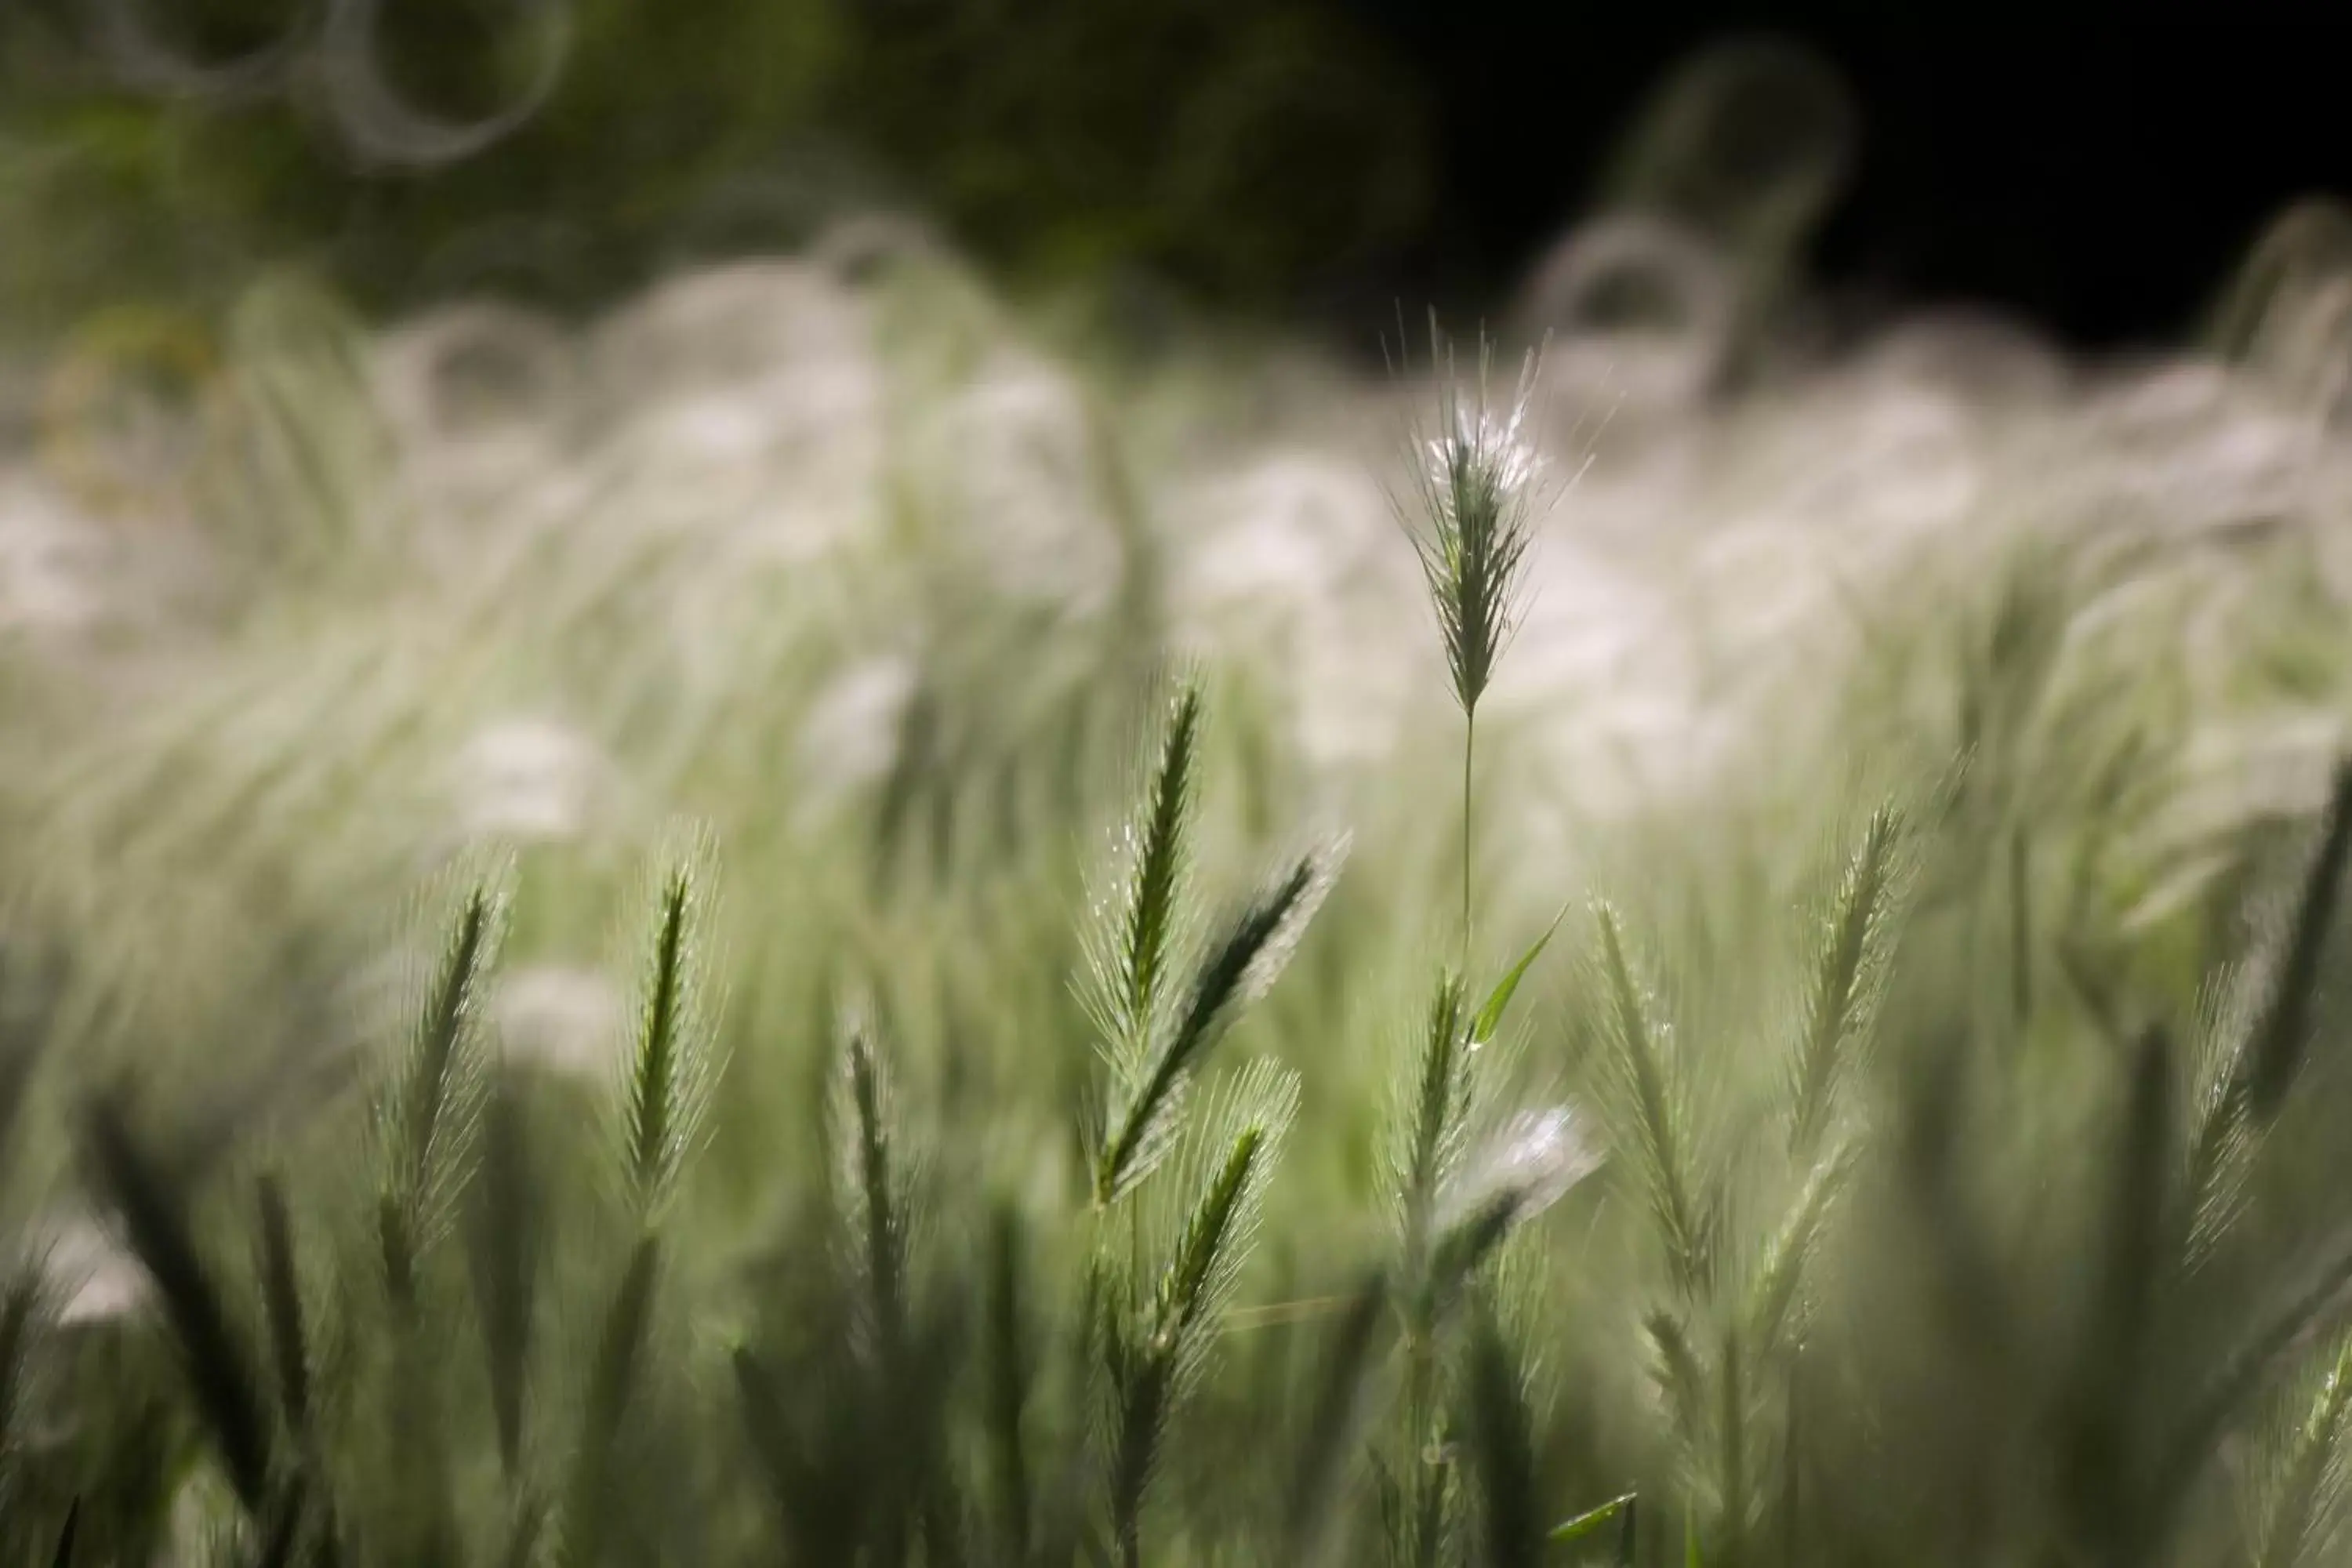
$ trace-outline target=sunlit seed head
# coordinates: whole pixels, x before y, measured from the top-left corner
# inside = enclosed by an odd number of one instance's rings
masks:
[[[1527,395],[1523,390],[1507,414],[1499,416],[1483,408],[1454,406],[1452,431],[1427,443],[1428,479],[1441,501],[1457,521],[1480,507],[1499,510],[1518,504],[1546,469],[1544,456],[1523,435],[1528,407]]]
[[[1475,391],[1468,397],[1450,385],[1442,398],[1440,435],[1423,440],[1417,514],[1405,518],[1439,623],[1454,696],[1466,713],[1473,713],[1524,607],[1521,599],[1543,460],[1524,432],[1539,361],[1531,353],[1509,405],[1498,411],[1488,402],[1489,353],[1482,344]]]
[[[1514,1114],[1472,1154],[1449,1186],[1441,1207],[1451,1223],[1504,1197],[1510,1198],[1516,1221],[1522,1223],[1549,1208],[1602,1163],[1602,1152],[1590,1139],[1575,1107],[1566,1104]]]

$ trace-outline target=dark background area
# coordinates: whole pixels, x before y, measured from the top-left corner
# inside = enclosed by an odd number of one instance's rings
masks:
[[[1848,184],[1813,251],[1818,279],[1863,300],[1991,303],[2086,348],[2174,338],[2224,279],[2263,223],[2293,197],[2319,190],[2352,195],[2352,14],[2329,7],[2098,7],[2063,4],[1722,6],[1491,0],[1353,0],[1356,10],[1423,70],[1437,110],[1439,216],[1398,282],[1456,299],[1491,293],[1515,276],[1587,198],[1599,163],[1661,75],[1699,46],[1729,34],[1771,32],[1811,46],[1843,74],[1859,111],[1859,148]]]
[[[228,308],[259,266],[310,268],[370,312],[396,313],[448,296],[493,291],[584,315],[698,259],[797,251],[842,213],[912,212],[1010,288],[1108,285],[1121,300],[1185,304],[1311,329],[1370,353],[1398,311],[1433,304],[1455,320],[1501,310],[1548,244],[1593,206],[1606,170],[1663,80],[1715,45],[1762,35],[1813,50],[1843,84],[1853,120],[1846,183],[1803,239],[1807,296],[1853,311],[1958,300],[1991,305],[2085,349],[2177,341],[2284,204],[2315,192],[2352,193],[2352,20],[2317,4],[2125,6],[2111,0],[1798,0],[1770,7],[1657,0],[562,0],[573,26],[545,91],[509,131],[458,156],[405,156],[354,134],[348,79],[323,72],[325,0],[0,0],[0,217],[40,243],[0,248],[0,331],[26,336],[127,301],[208,316]],[[383,92],[425,120],[476,124],[534,91],[533,0],[374,0],[360,49]],[[1771,266],[1786,265],[1789,232],[1775,231]],[[263,89],[236,86],[259,59]]]

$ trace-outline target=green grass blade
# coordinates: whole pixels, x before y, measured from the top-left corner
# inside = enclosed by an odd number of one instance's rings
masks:
[[[1542,1561],[1546,1537],[1538,1511],[1534,1436],[1517,1362],[1490,1310],[1478,1312],[1470,1339],[1463,1424],[1473,1478],[1477,1484],[1486,1549],[1484,1561],[1493,1568],[1532,1568]]]
[[[645,1378],[660,1261],[658,1238],[647,1235],[637,1242],[607,1308],[592,1363],[578,1444],[572,1461],[570,1497],[562,1539],[565,1563],[580,1568],[602,1560],[610,1520],[612,1464],[630,1408]]]
[[[270,1464],[269,1428],[251,1357],[234,1325],[235,1316],[205,1268],[179,1199],[131,1133],[120,1106],[103,1097],[86,1107],[83,1127],[84,1151],[95,1186],[119,1220],[127,1244],[147,1271],[174,1336],[195,1406],[229,1483],[250,1517],[260,1519],[265,1511]]]
[[[1536,940],[1507,970],[1477,1009],[1471,1025],[1471,1038],[1483,1043],[1494,1039],[1516,992],[1528,972],[1551,941],[1566,915],[1565,907]]]
[[[519,1085],[510,1073],[501,1073],[493,1088],[484,1122],[483,1161],[474,1196],[470,1277],[503,1472],[511,1481],[520,1477],[537,1305],[547,1222]]]
[[[1635,1494],[1626,1493],[1551,1528],[1547,1539],[1555,1545],[1574,1544],[1596,1536],[1613,1524],[1618,1524],[1628,1513],[1635,1501]]]
[[[272,1173],[262,1177],[257,1190],[258,1247],[265,1317],[282,1408],[289,1428],[299,1436],[310,1431],[310,1366],[292,1222],[281,1180]]]

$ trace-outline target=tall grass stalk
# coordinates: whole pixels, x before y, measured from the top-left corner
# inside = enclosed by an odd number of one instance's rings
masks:
[[[1475,391],[1466,398],[1456,379],[1454,357],[1432,315],[1432,354],[1444,384],[1436,434],[1420,437],[1413,504],[1399,510],[1418,555],[1443,641],[1453,695],[1465,718],[1461,780],[1461,964],[1470,966],[1474,905],[1474,790],[1477,708],[1518,619],[1542,464],[1525,425],[1538,369],[1538,357],[1530,352],[1507,409],[1491,405],[1493,349],[1482,337],[1478,351]]]

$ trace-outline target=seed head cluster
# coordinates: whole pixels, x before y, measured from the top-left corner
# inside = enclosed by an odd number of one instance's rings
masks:
[[[1545,464],[1524,430],[1540,360],[1530,352],[1507,409],[1496,409],[1489,400],[1493,351],[1482,342],[1475,390],[1466,400],[1453,380],[1451,349],[1436,347],[1448,373],[1439,435],[1423,439],[1417,504],[1404,521],[1419,555],[1439,620],[1454,696],[1466,714],[1473,711],[1517,623],[1522,583]]]

